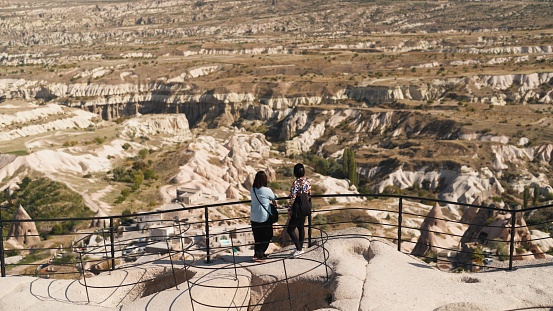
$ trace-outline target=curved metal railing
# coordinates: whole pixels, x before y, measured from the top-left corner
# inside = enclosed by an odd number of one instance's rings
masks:
[[[219,306],[203,301],[192,294],[195,289],[210,288],[209,282],[203,282],[220,271],[233,270],[234,279],[238,281],[244,274],[239,273],[245,264],[235,259],[235,248],[251,248],[254,242],[236,243],[233,236],[251,231],[250,227],[213,232],[218,223],[249,223],[249,216],[231,217],[212,216],[215,208],[249,205],[248,200],[186,207],[128,215],[93,217],[0,221],[0,252],[1,275],[6,277],[6,268],[14,275],[30,275],[39,276],[74,275],[82,286],[89,288],[104,288],[134,286],[152,281],[154,277],[125,282],[114,285],[87,285],[87,274],[135,268],[156,262],[169,262],[175,287],[186,280],[193,309],[195,304],[217,308],[242,308],[271,303],[291,302],[297,298],[288,291],[287,297],[273,302],[269,301],[235,303],[231,306]],[[420,205],[420,201],[437,203],[451,209],[482,209],[511,216],[506,218],[509,235],[503,240],[489,239],[485,236],[471,240],[480,243],[493,242],[503,249],[508,247],[508,254],[494,254],[496,260],[508,259],[508,267],[478,263],[472,263],[474,267],[513,270],[513,260],[527,254],[519,254],[518,244],[525,243],[535,243],[551,237],[532,238],[515,242],[515,234],[509,234],[528,226],[516,225],[520,215],[553,208],[553,204],[532,207],[518,210],[454,202],[430,198],[385,194],[328,194],[312,196],[314,209],[307,226],[307,243],[319,257],[305,257],[300,260],[310,261],[315,269],[324,267],[326,274],[321,286],[327,286],[332,278],[332,267],[327,263],[328,253],[325,244],[330,239],[340,239],[340,235],[328,236],[325,231],[354,226],[369,228],[369,232],[365,236],[386,239],[396,243],[398,251],[408,253],[414,248],[414,238],[424,232],[447,236],[460,240],[464,234],[423,229],[420,225],[427,218],[457,226],[471,226],[475,228],[506,228],[501,226],[456,220],[461,217],[432,217],[427,214],[431,208],[427,205]],[[66,233],[58,236],[58,240],[66,240],[65,245],[33,247],[18,249],[18,253],[29,253],[23,261],[7,264],[2,226],[31,221],[38,224],[42,222],[53,223],[65,221],[104,221],[104,228]],[[171,236],[150,234],[148,240],[138,241],[139,234],[125,239],[128,227],[123,225],[125,219],[139,219],[143,229],[155,223],[158,230],[172,232]],[[285,252],[281,254],[276,253],[266,264],[282,266],[284,277],[273,282],[288,284],[302,275],[288,276]],[[425,256],[421,259],[449,265],[453,268],[459,264],[455,259],[441,256]],[[439,252],[470,256],[473,252],[459,247],[441,247],[433,245]],[[213,259],[230,253],[233,259],[222,264],[212,265]],[[234,284],[232,288],[245,293],[251,292],[253,284]],[[220,235],[230,236],[230,245],[218,245],[212,241]],[[547,228],[551,226],[553,219],[545,219],[532,225]],[[189,221],[181,213],[188,214],[200,212],[199,220]],[[145,248],[152,248],[149,253],[162,253],[155,258],[144,259]],[[175,266],[183,266],[185,277],[177,279]],[[191,278],[187,275],[192,269],[203,274],[197,278]],[[337,203],[338,199],[359,199],[353,203]],[[275,225],[275,231],[282,231],[285,224]],[[544,253],[534,252],[533,256],[540,256]],[[52,252],[60,252],[51,259]],[[164,215],[174,217],[163,220]],[[141,247],[140,253],[133,251]],[[263,283],[254,286],[268,286]],[[409,212],[404,206],[410,205]],[[285,244],[290,241],[278,241]],[[320,233],[314,236],[313,231]]]

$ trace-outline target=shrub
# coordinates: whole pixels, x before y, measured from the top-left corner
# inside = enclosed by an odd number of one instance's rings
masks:
[[[424,255],[423,261],[427,263],[431,263],[432,262],[436,263],[437,261],[437,253],[433,252],[432,250],[428,250]]]
[[[383,191],[383,194],[397,194],[401,195],[403,192],[401,188],[397,186],[393,185],[389,185],[385,187]]]
[[[339,163],[332,159],[326,159],[322,157],[315,155],[311,155],[307,157],[306,164],[314,168],[315,172],[316,172],[322,175],[330,176],[336,178],[344,178],[345,176],[343,167]],[[290,176],[294,175],[292,169],[290,169]]]
[[[473,250],[472,258],[472,262],[476,263],[474,264],[482,265],[485,257],[483,253],[483,251],[481,247],[478,247]]]
[[[6,250],[4,254],[5,254],[6,257],[11,257],[16,256],[20,254],[20,251],[16,249],[11,249],[13,250]]]
[[[154,171],[155,170],[149,169],[145,171],[144,172],[144,179],[147,180],[153,179],[157,179],[157,177]]]
[[[138,154],[138,155],[141,159],[145,159],[149,152],[148,153],[148,149],[141,149]]]
[[[94,140],[95,143],[98,144],[103,144],[105,141],[106,140],[104,136],[104,138],[99,137],[95,137]]]

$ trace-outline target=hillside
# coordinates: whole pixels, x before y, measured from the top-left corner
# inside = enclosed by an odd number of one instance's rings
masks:
[[[32,170],[63,183],[82,195],[90,209],[116,212],[149,210],[173,199],[176,186],[191,187],[209,195],[241,200],[247,194],[248,180],[255,170],[266,168],[275,177],[287,180],[280,172],[297,161],[307,162],[318,173],[329,174],[312,160],[318,157],[339,169],[344,149],[353,150],[360,182],[356,187],[364,192],[400,191],[471,203],[476,199],[500,198],[510,206],[521,205],[524,188],[539,190],[539,202],[552,199],[551,170],[553,127],[550,121],[553,101],[553,54],[550,18],[553,10],[548,2],[524,2],[519,6],[508,3],[418,2],[329,2],[243,2],[238,10],[231,2],[146,1],[106,3],[78,2],[70,6],[63,2],[39,2],[0,6],[3,16],[0,49],[1,150],[9,155],[1,155],[0,188],[13,187]],[[343,179],[344,174],[337,170],[332,176]]]

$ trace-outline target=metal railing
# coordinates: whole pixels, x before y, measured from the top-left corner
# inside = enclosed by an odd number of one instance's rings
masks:
[[[5,277],[8,271],[11,275],[55,276],[68,275],[79,280],[81,284],[87,288],[104,288],[100,286],[87,284],[87,274],[131,268],[162,260],[170,262],[174,287],[186,280],[193,309],[194,304],[225,308],[230,306],[212,306],[192,296],[192,287],[210,287],[202,282],[202,278],[221,270],[234,270],[234,279],[239,280],[238,263],[234,255],[237,248],[250,248],[254,243],[237,242],[233,236],[250,231],[249,227],[213,232],[217,222],[249,223],[249,216],[228,217],[215,209],[226,207],[234,207],[249,204],[248,200],[187,207],[128,215],[74,218],[64,218],[0,221],[0,254],[1,276]],[[484,210],[507,215],[509,233],[505,239],[492,239],[499,249],[509,248],[508,254],[495,254],[494,259],[508,259],[508,267],[495,266],[479,263],[471,263],[475,267],[513,270],[513,261],[517,258],[528,254],[518,254],[517,245],[521,243],[535,243],[547,237],[516,241],[514,232],[527,227],[516,224],[521,215],[553,207],[553,204],[515,210],[410,196],[381,194],[329,194],[312,196],[314,208],[307,225],[307,244],[314,249],[320,249],[318,258],[307,257],[302,260],[312,261],[314,269],[324,267],[326,273],[324,287],[332,278],[332,269],[327,262],[328,254],[325,244],[328,240],[341,238],[340,234],[326,235],[327,231],[353,226],[368,228],[367,233],[358,233],[360,237],[380,238],[390,240],[397,244],[397,251],[408,253],[415,241],[413,231],[430,233],[462,239],[463,235],[447,232],[424,229],[417,225],[425,219],[447,222],[453,225],[477,228],[505,228],[505,226],[494,226],[488,223],[459,221],[449,217],[434,218],[427,215],[431,208],[419,202],[442,204],[445,208],[465,209],[465,214],[472,209]],[[103,222],[105,227],[65,233],[49,239],[59,241],[62,246],[51,245],[46,241],[37,246],[6,250],[3,226],[33,221],[40,228],[41,222],[50,224],[67,221],[80,222]],[[127,220],[139,218],[143,227],[156,222],[158,230],[173,231],[170,235],[149,235],[149,239],[141,242],[136,238],[124,238],[129,226],[123,225]],[[285,278],[274,281],[289,284],[297,275],[290,277],[286,267],[287,249],[283,248],[283,254],[276,254],[269,262],[278,262],[282,267]],[[455,258],[425,255],[420,258],[454,267],[461,265]],[[433,247],[443,253],[452,252],[458,255],[473,256],[472,251],[458,247]],[[233,256],[229,263],[210,268],[213,259],[229,253]],[[22,261],[7,263],[7,252],[28,253]],[[153,280],[146,278],[135,281],[104,286],[109,287],[135,286]],[[199,279],[191,282],[190,269],[211,270]],[[211,241],[221,235],[230,236],[230,245],[217,245]],[[144,251],[134,253],[137,248],[155,248],[150,253],[162,253],[154,258],[148,259]],[[553,219],[545,219],[532,225],[549,227]],[[468,241],[484,243],[493,241],[484,236]],[[187,221],[184,216],[198,211],[197,220]],[[276,231],[284,231],[285,223],[274,226]],[[291,303],[294,298],[288,289],[288,296],[284,299]],[[241,288],[247,291],[251,290],[251,285],[234,287]],[[236,304],[233,308],[257,305],[247,304]],[[358,201],[347,203],[337,203],[341,199]],[[174,267],[182,264],[184,275]],[[57,257],[50,258],[53,251],[58,252]],[[288,240],[279,240],[278,243],[287,244]],[[25,239],[36,237],[29,233]],[[191,228],[202,228],[196,233]],[[544,254],[538,252],[531,255],[540,256]],[[313,231],[320,233],[313,237]],[[162,219],[166,214],[169,219]]]

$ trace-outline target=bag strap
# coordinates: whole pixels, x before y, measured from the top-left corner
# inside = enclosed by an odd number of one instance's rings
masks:
[[[252,187],[254,191],[254,193],[258,201],[262,207],[268,214],[272,216],[272,215],[268,210],[261,202],[258,197],[255,190],[255,187]]]

